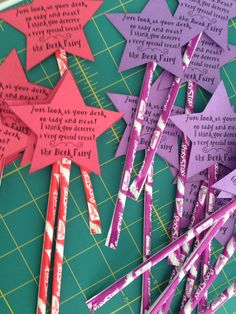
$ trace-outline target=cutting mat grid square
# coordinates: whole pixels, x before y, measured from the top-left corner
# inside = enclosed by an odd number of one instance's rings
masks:
[[[136,203],[130,200],[127,204],[119,248],[115,251],[105,248],[105,242],[117,195],[124,158],[115,159],[114,154],[126,123],[121,121],[108,131],[98,140],[102,177],[93,176],[93,181],[103,226],[103,234],[96,237],[89,235],[88,216],[79,167],[73,166],[71,180],[62,289],[61,314],[89,313],[85,305],[85,301],[127,273],[142,261],[143,197]],[[0,194],[0,313],[35,314],[36,306],[41,253],[50,177],[50,168],[45,169],[33,175],[28,174],[29,167],[20,168],[18,161],[5,169]],[[124,38],[117,32],[106,18],[104,13],[113,12],[140,12],[147,0],[105,0],[103,5],[85,28],[95,59],[95,64],[69,55],[69,64],[87,105],[114,110],[113,106],[106,95],[108,91],[138,95],[141,87],[145,67],[140,67],[121,73],[117,71],[125,44]],[[155,186],[153,212],[153,254],[169,243],[170,235],[169,228],[172,216],[175,188],[171,183],[172,177],[167,163],[156,157],[155,172]],[[101,308],[100,313],[139,313],[141,294],[141,280],[139,279]],[[24,35],[0,20],[0,61],[3,61],[12,49],[16,48],[24,66],[26,54]],[[53,56],[26,74],[30,81],[53,88],[59,79],[59,73]],[[210,290],[209,297],[212,300],[236,279],[235,256],[228,264]],[[154,301],[168,283],[171,268],[164,261],[152,270],[152,297]],[[222,69],[222,78],[226,85],[231,102],[236,105],[236,59]],[[204,108],[211,95],[198,88],[197,101],[198,112]],[[180,303],[183,285],[179,285],[170,313],[177,313],[177,307]],[[227,305],[223,306],[219,313],[236,313],[236,302],[234,297]],[[236,45],[236,23],[233,19],[229,25],[230,42]],[[183,85],[176,102],[184,107],[186,90]],[[139,152],[134,168],[135,174],[140,167],[143,154]],[[222,248],[214,241],[213,260],[218,256]],[[174,12],[177,5],[177,0],[169,0],[168,3]],[[160,74],[161,69],[157,68],[156,76]]]

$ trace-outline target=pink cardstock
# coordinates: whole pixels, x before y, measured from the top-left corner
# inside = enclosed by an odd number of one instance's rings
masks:
[[[54,163],[59,160],[66,158],[85,168],[100,175],[100,169],[96,143],[96,139],[122,117],[124,114],[86,106],[70,71],[67,71],[56,86],[52,96],[47,104],[27,105],[11,106],[12,110],[19,116],[38,137],[37,143],[35,149],[31,167],[31,173]]]
[[[29,82],[26,76],[16,51],[17,50],[13,50],[4,61],[0,66],[0,114],[3,124],[9,127],[17,130],[26,134],[29,134],[29,130],[27,126],[12,112],[6,102],[11,100],[11,104],[14,104],[14,100],[29,101],[39,101],[45,99],[49,94],[51,90],[45,87],[34,84]]]
[[[27,135],[20,132],[7,127],[0,122],[0,175],[2,172],[5,161],[10,160],[7,158],[11,158],[14,154],[15,155],[19,153],[25,149],[27,143],[28,137]]]
[[[22,153],[18,153],[16,154],[15,154],[11,156],[4,159],[4,161],[3,166],[6,167],[14,162],[18,159],[22,157]]]
[[[89,60],[93,60],[93,56],[90,49],[83,29],[91,17],[96,12],[103,2],[104,1],[84,0],[49,0],[34,0],[32,3],[0,13],[0,18],[25,34],[27,41],[27,70],[31,69],[45,59],[53,54],[60,49],[62,49],[72,54]]]
[[[31,132],[24,122],[17,116],[12,111],[9,106],[11,100],[11,105],[14,105],[14,101],[17,100],[23,101],[26,100],[34,102],[46,99],[49,94],[51,90],[45,87],[34,84],[28,81],[21,63],[17,54],[16,50],[13,50],[6,58],[0,66],[0,117],[3,124],[13,129],[24,133],[29,135]],[[28,154],[28,143],[22,158],[21,165],[27,165],[29,160]],[[3,163],[7,165],[22,155],[17,154]]]

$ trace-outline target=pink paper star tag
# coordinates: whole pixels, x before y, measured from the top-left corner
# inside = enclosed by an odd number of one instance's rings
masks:
[[[122,117],[123,113],[119,113],[86,106],[70,71],[67,71],[56,86],[52,97],[48,97],[50,102],[36,105],[13,106],[12,109],[30,128],[38,137],[37,143],[35,149],[31,167],[31,173],[54,163],[63,158],[70,159],[80,166],[96,173],[100,174],[100,169],[96,143],[96,139]]]
[[[89,60],[93,60],[93,56],[90,49],[83,29],[91,17],[98,9],[101,5],[103,1],[85,0],[80,0],[76,1],[72,0],[51,0],[50,2],[47,0],[35,0],[30,4],[23,6],[0,13],[0,19],[2,19],[25,34],[27,39],[27,70],[31,69],[45,59],[53,54],[60,49],[62,49],[72,54]]]
[[[23,151],[26,146],[28,138],[28,136],[18,131],[12,129],[5,126],[0,122],[0,178],[2,173],[4,164],[6,159],[10,158],[14,155],[19,153],[19,152]]]
[[[16,130],[24,133],[29,135],[30,131],[29,128],[15,115],[5,102],[10,100],[13,105],[15,100],[21,100],[38,101],[46,98],[51,90],[42,86],[37,85],[29,82],[26,76],[18,56],[16,50],[13,50],[6,58],[0,66],[0,116],[4,125]],[[5,159],[4,166],[5,166],[22,156],[19,154],[14,155],[16,156],[12,156],[6,160]],[[26,153],[28,144],[25,151]]]

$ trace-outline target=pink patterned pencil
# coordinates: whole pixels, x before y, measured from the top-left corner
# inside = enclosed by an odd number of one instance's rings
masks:
[[[90,233],[93,234],[100,234],[101,232],[101,223],[99,215],[94,191],[90,174],[85,168],[81,167],[81,174],[85,192],[87,203],[89,215]],[[57,51],[56,56],[61,77],[62,75],[63,77],[64,72],[68,70],[68,63],[66,53],[67,52],[61,49]]]
[[[53,232],[55,224],[55,220],[57,208],[58,198],[59,193],[60,171],[60,162],[58,162],[53,165],[52,170],[51,181],[50,185],[48,205],[44,235],[41,263],[39,281],[38,299],[37,306],[37,314],[45,314],[46,312],[47,299],[49,278],[49,274],[51,261],[51,257],[53,242]]]
[[[46,221],[42,254],[41,263],[39,282],[38,300],[37,309],[37,314],[45,314],[47,301],[48,288],[49,272],[51,261],[51,255],[53,243],[53,237],[57,207],[59,190],[60,179],[63,174],[61,170],[65,171],[63,181],[65,185],[60,187],[62,191],[59,212],[61,216],[61,226],[64,223],[64,227],[66,228],[66,223],[67,201],[64,200],[65,195],[65,191],[69,184],[66,179],[70,174],[71,162],[65,158],[60,162],[53,163],[51,181],[49,194],[49,198]],[[52,308],[59,310],[60,300],[60,293],[63,256],[60,255],[64,252],[64,240],[60,243],[60,239],[65,238],[65,232],[58,224],[58,231],[56,243],[56,248],[53,278],[54,295],[52,297]],[[60,49],[55,53],[58,64],[60,75],[63,76],[64,72],[68,70],[68,65],[66,53],[64,50]],[[89,187],[85,184],[84,185],[87,198],[90,193],[88,191]],[[87,174],[87,170],[81,169],[82,173],[84,170]],[[66,220],[63,222],[62,217]],[[88,177],[90,180],[90,176],[88,173]],[[57,266],[61,264],[61,268]],[[64,205],[61,203],[64,202]]]
[[[53,164],[51,182],[49,194],[49,200],[47,212],[46,223],[45,229],[43,246],[41,263],[39,285],[37,311],[38,314],[42,314],[46,313],[46,308],[48,288],[49,272],[51,261],[51,255],[53,243],[53,237],[57,207],[58,198],[59,192],[59,187],[61,176],[61,162],[57,162]],[[68,69],[66,57],[66,53],[58,49],[56,55],[61,76]],[[55,300],[55,308],[59,307],[59,302],[57,305],[57,300]],[[62,162],[67,162],[64,158]],[[56,251],[55,256],[56,260],[57,253]]]
[[[58,226],[57,231],[55,252],[54,261],[53,275],[52,292],[52,299],[51,314],[59,313],[60,301],[61,290],[62,272],[63,267],[64,247],[66,231],[66,221],[68,200],[69,188],[69,184],[71,165],[71,161],[67,159],[63,159],[60,166],[60,204],[58,212]]]

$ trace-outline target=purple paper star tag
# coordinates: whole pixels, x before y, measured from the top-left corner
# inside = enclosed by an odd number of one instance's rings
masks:
[[[230,216],[230,217],[226,222],[220,229],[216,236],[215,237],[216,239],[221,245],[225,246],[232,236],[234,232],[235,226],[236,213],[235,213]],[[227,199],[221,199],[217,198],[216,203],[216,210],[227,204],[230,201]]]
[[[173,83],[174,77],[171,73],[167,71],[163,71],[159,76],[157,80],[156,81],[156,88],[161,91],[167,90],[171,87]]]
[[[233,170],[233,171],[229,173],[219,180],[213,187],[220,191],[221,191],[217,199],[217,205],[218,203],[217,209],[221,207],[225,204],[229,202],[229,199],[235,198],[236,194],[236,170]],[[225,245],[232,235],[234,231],[236,214],[235,212],[228,220],[220,230],[216,237],[217,240],[223,245]]]
[[[183,217],[183,218],[181,222],[181,228],[187,228],[189,225],[191,218],[194,206],[195,206],[198,196],[199,190],[201,183],[200,181],[196,182],[188,183],[186,185],[184,200]]]
[[[232,169],[236,168],[236,115],[233,111],[227,95],[227,93],[223,83],[220,84],[207,106],[203,112],[189,115],[183,115],[171,117],[171,119],[180,129],[185,134],[189,137],[192,142],[192,146],[188,170],[188,178],[208,168],[216,163],[218,163]]]
[[[218,1],[206,0],[179,0],[179,5],[176,11],[175,16],[177,18],[186,26],[186,31],[183,32],[181,38],[181,44],[185,44],[188,42],[198,34],[204,32],[213,40],[224,49],[226,49],[228,44],[228,21],[236,15],[236,11],[235,0],[222,0]]]
[[[222,191],[218,196],[219,199],[231,199],[235,197],[235,195],[228,192]]]
[[[127,42],[121,62],[119,70],[122,71],[154,61],[164,69],[180,77],[183,77],[183,69],[180,39],[181,39],[181,35],[184,31],[184,28],[177,19],[173,17],[165,0],[149,0],[146,6],[141,13],[131,14],[108,14],[107,17],[119,31],[127,40]]]
[[[185,192],[184,201],[183,219],[181,227],[184,228],[188,227],[192,213],[194,207],[197,200],[197,198],[199,190],[201,183],[200,181],[207,180],[208,176],[208,171],[206,170],[200,174],[195,176],[188,179]],[[221,178],[228,174],[230,170],[224,166],[220,166],[219,169],[219,175],[218,173],[219,178]]]
[[[140,142],[138,147],[138,151],[146,149],[149,144],[164,102],[169,92],[169,88],[164,89],[164,85],[168,86],[170,82],[168,78],[162,77],[153,84],[151,89],[149,103],[148,103],[141,134]],[[127,124],[127,126],[121,140],[116,153],[116,157],[121,156],[126,154],[129,139],[138,101],[138,97],[119,94],[107,94],[119,112],[125,112],[124,118]],[[177,169],[179,166],[179,160],[178,137],[180,133],[173,123],[169,122],[166,128],[161,142],[158,149],[157,153],[169,163]],[[182,108],[175,106],[173,110],[173,114],[182,114],[183,110]],[[163,84],[165,80],[168,84]]]
[[[211,39],[207,35],[203,34],[198,46],[185,75],[185,81],[191,80],[196,82],[197,84],[205,89],[211,93],[215,91],[220,82],[220,68],[224,65],[231,60],[236,57],[236,46],[228,45],[225,51]]]
[[[187,178],[187,183],[195,183],[200,181],[207,180],[208,178],[208,172],[209,171],[206,170],[202,171],[198,174],[191,177]],[[177,181],[178,169],[174,168],[175,167],[170,167],[170,169],[174,178],[173,182],[171,183],[176,184],[177,184]]]
[[[236,194],[236,170],[233,170],[232,172],[225,176],[214,185],[214,188],[218,189],[217,190],[226,192],[231,194],[235,196]]]

